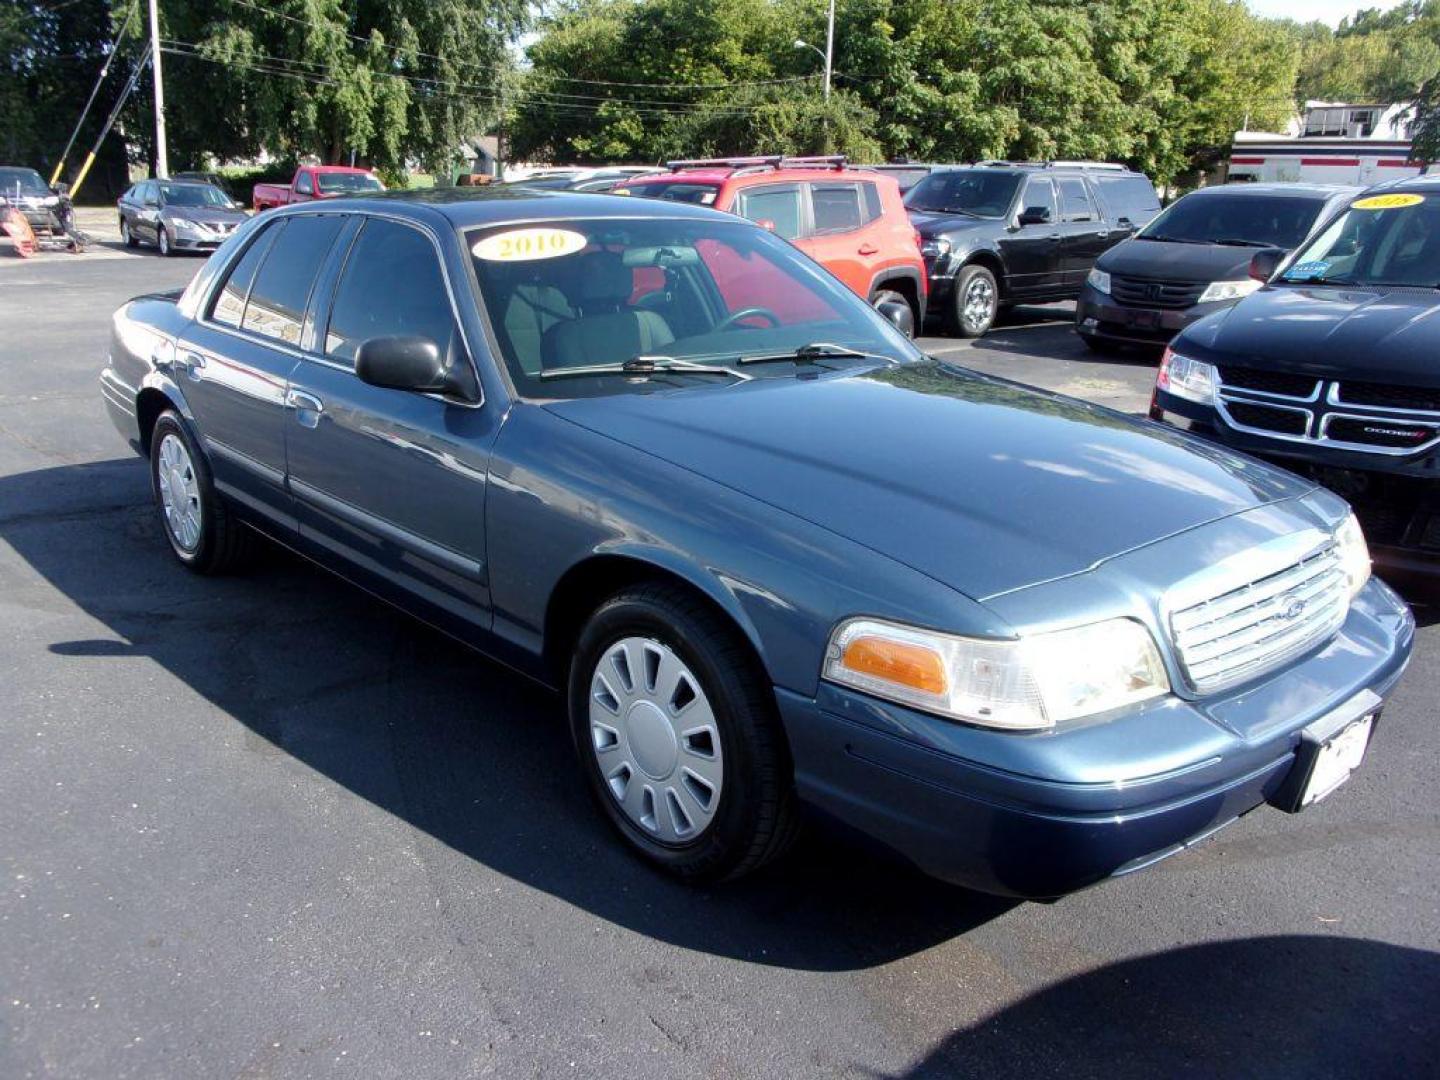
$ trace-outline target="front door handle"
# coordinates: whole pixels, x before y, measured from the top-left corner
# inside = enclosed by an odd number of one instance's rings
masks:
[[[197,382],[203,380],[202,372],[206,365],[206,361],[204,356],[195,352],[187,350],[179,350],[176,357],[176,367],[184,371],[191,380]]]
[[[296,417],[301,425],[311,428],[317,427],[321,416],[324,410],[324,404],[318,397],[302,391],[292,389],[287,391],[286,400],[288,406],[296,411]]]
[[[864,243],[858,249],[858,254],[865,256],[875,255],[879,249],[874,245],[868,243]]]
[[[1061,234],[1057,233],[1052,233],[1047,239],[1051,242],[1059,242],[1061,239]]]

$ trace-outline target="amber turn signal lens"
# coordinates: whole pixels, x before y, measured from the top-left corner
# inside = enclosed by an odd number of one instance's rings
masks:
[[[948,686],[943,661],[935,651],[920,645],[872,636],[862,636],[845,645],[841,664],[851,671],[937,695],[944,694]]]

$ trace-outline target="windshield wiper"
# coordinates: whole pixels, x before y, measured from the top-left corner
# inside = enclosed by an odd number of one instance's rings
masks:
[[[947,206],[942,208],[940,212],[947,213],[957,213],[979,219],[985,219],[986,215],[980,214],[968,208],[957,206]]]
[[[892,365],[900,363],[892,357],[881,354],[858,350],[842,345],[826,342],[813,342],[801,346],[790,352],[744,356],[737,359],[736,364],[741,365],[790,361],[798,364],[805,363],[812,363],[821,358],[833,357],[839,358],[880,359]]]
[[[1192,244],[1203,243],[1203,241],[1190,240],[1171,236],[1140,234],[1137,239],[1159,242],[1177,243],[1184,244]]]
[[[619,364],[610,364],[542,369],[537,375],[541,380],[610,375],[641,376],[666,373],[679,373],[703,375],[721,375],[740,381],[747,381],[754,377],[729,367],[700,364],[674,357],[639,355]]]
[[[1266,248],[1271,248],[1277,246],[1268,243],[1237,238],[1222,238],[1210,241],[1216,245],[1225,246],[1232,246]]]

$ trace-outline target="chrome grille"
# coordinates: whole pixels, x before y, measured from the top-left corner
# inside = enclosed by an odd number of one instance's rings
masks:
[[[1330,542],[1290,565],[1173,612],[1169,620],[1173,646],[1191,688],[1206,694],[1232,686],[1278,667],[1332,636],[1344,622],[1350,605],[1347,584],[1334,543]]]

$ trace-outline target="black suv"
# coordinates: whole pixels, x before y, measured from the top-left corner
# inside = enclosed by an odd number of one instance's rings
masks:
[[[1440,178],[1425,177],[1372,188],[1331,218],[1285,263],[1274,250],[1255,254],[1250,272],[1269,283],[1234,306],[1192,324],[1175,338],[1160,364],[1151,412],[1224,444],[1276,460],[1329,486],[1353,504],[1377,563],[1398,577],[1440,573],[1440,440],[1440,262]]]
[[[977,338],[990,328],[999,310],[1016,302],[1047,302],[1077,297],[1091,267],[1104,251],[1133,234],[1160,211],[1160,202],[1149,179],[1120,165],[1084,162],[986,162],[937,170],[918,182],[904,198],[918,232],[929,277],[929,309],[943,316],[951,333]]]

